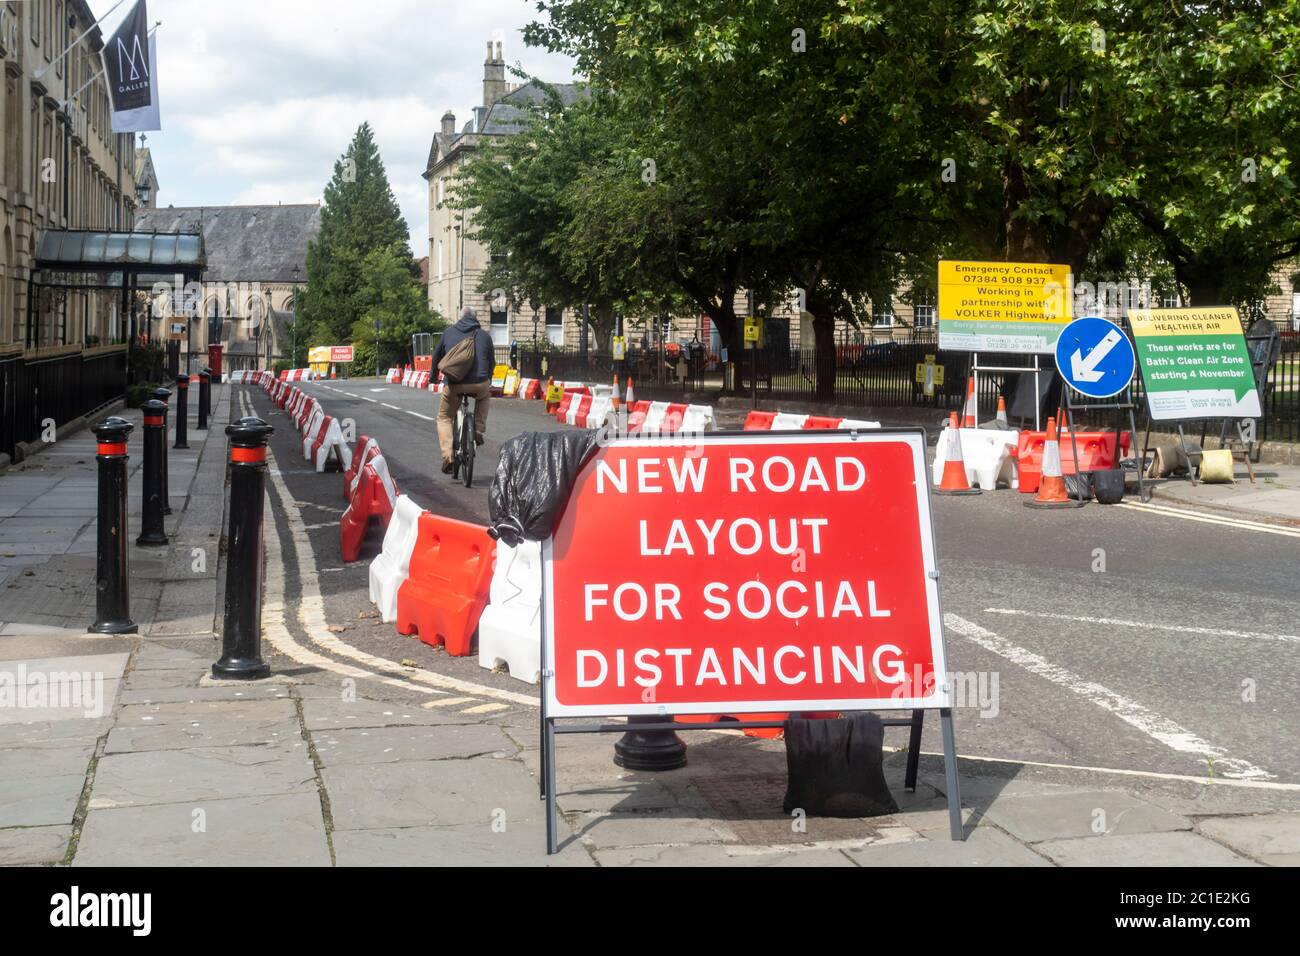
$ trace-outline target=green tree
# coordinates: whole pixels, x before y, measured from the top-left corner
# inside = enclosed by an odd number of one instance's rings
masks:
[[[371,371],[381,372],[376,360],[392,363],[412,361],[411,338],[414,334],[440,332],[446,324],[438,314],[428,308],[425,290],[410,274],[408,267],[410,256],[405,241],[400,241],[373,249],[361,262],[361,286],[356,290],[357,318],[350,330],[350,340],[355,348],[354,372],[361,374]]]
[[[407,243],[410,234],[393,194],[369,124],[361,124],[346,151],[335,163],[331,180],[325,188],[320,233],[309,245],[306,259],[307,283],[298,310],[300,347],[343,343],[361,311],[360,291],[367,280],[365,273],[367,258],[373,251]],[[418,270],[408,251],[405,267],[413,281],[418,278]]]

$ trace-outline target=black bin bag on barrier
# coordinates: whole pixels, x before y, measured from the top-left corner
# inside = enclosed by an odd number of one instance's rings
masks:
[[[785,727],[788,779],[783,811],[788,814],[801,809],[808,816],[837,817],[864,817],[896,813],[899,809],[886,783],[882,767],[883,727],[880,717],[873,713],[852,713],[841,719],[812,719],[793,717],[786,720]]]
[[[502,446],[498,465],[489,494],[489,535],[516,548],[523,540],[541,541],[550,535],[567,502],[577,475],[584,463],[597,446],[600,432],[587,430],[525,433],[508,439]]]

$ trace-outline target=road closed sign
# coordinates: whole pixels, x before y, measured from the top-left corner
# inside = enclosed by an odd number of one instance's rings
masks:
[[[601,448],[582,469],[561,520],[543,547],[546,624],[547,712],[549,716],[683,714],[949,707],[923,433],[920,429],[859,432],[766,432],[617,440]]]

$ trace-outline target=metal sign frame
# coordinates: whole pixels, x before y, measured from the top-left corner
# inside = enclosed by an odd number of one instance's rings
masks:
[[[662,716],[663,723],[638,722],[634,727],[641,732],[678,730],[684,726],[673,722],[673,714],[770,711],[774,708],[796,711],[834,710],[911,710],[911,717],[882,720],[885,726],[906,726],[911,728],[905,785],[915,790],[924,710],[937,708],[940,717],[951,840],[963,840],[951,696],[941,602],[930,483],[925,472],[926,434],[923,428],[845,429],[780,432],[782,442],[888,441],[904,437],[913,448],[926,588],[935,693],[928,697],[891,700],[840,700],[787,702],[757,701],[695,702],[684,705],[662,704],[560,707],[553,701],[555,669],[553,640],[553,540],[549,537],[542,542],[540,622],[541,696],[541,757],[540,794],[546,803],[547,855],[558,853],[558,824],[555,739],[557,734],[599,734],[628,732],[629,723],[561,724],[561,720],[582,717]],[[649,445],[690,447],[699,445],[772,441],[773,433],[761,431],[725,431],[667,436],[632,436],[613,438],[607,444],[614,447]],[[716,721],[689,724],[689,730],[772,728],[785,726],[781,721]],[[592,467],[594,455],[582,468]]]

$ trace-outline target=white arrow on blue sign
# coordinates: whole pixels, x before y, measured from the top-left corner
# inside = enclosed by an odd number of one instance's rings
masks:
[[[1083,395],[1093,398],[1109,398],[1122,391],[1129,385],[1135,370],[1135,356],[1132,344],[1121,328],[1108,320],[1098,317],[1083,317],[1071,322],[1061,333],[1056,344],[1056,361],[1058,370],[1068,384]]]

